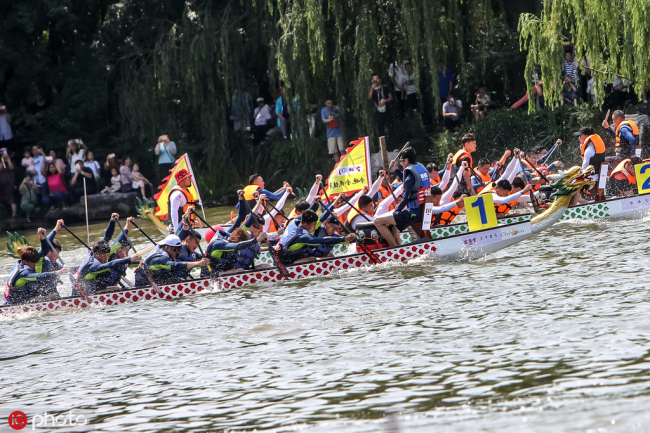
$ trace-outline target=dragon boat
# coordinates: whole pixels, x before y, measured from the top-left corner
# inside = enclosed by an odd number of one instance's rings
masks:
[[[157,299],[174,299],[205,291],[233,289],[252,284],[274,283],[308,278],[325,276],[348,269],[374,265],[376,263],[367,255],[360,252],[348,255],[286,266],[288,275],[286,277],[276,268],[228,274],[224,274],[214,279],[195,279],[169,285],[161,285],[158,292],[149,287],[108,290],[89,296],[85,299],[75,296],[56,300],[35,302],[18,305],[6,305],[0,307],[0,316],[13,316],[33,312],[52,312],[65,308],[80,308]],[[419,257],[427,256],[437,261],[447,260],[474,259],[497,251],[529,238],[539,232],[548,228],[561,219],[573,195],[584,186],[594,184],[587,178],[594,170],[590,167],[585,170],[575,167],[556,176],[557,181],[553,184],[556,199],[551,207],[528,221],[522,221],[468,233],[452,235],[441,239],[424,240],[404,245],[375,250],[374,254],[380,263],[403,262]]]

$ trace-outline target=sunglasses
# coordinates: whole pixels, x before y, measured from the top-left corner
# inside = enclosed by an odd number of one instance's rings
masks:
[[[401,163],[405,161],[405,159],[399,159],[398,162]]]

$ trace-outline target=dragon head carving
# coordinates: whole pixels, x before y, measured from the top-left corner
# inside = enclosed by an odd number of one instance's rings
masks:
[[[136,209],[138,213],[138,217],[143,219],[147,219],[153,222],[158,229],[164,234],[168,233],[168,226],[161,220],[155,214],[155,205],[150,202],[146,200],[140,199],[138,196],[137,201]]]
[[[566,196],[570,197],[585,186],[593,186],[596,182],[590,178],[594,173],[594,167],[590,165],[584,169],[576,166],[564,171],[559,171],[558,174],[549,176],[551,179],[556,180],[551,186],[554,190],[552,197],[558,198]]]

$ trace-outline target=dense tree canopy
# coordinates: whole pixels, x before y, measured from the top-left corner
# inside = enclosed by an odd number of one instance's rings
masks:
[[[517,36],[506,22],[507,3],[525,3],[481,0],[406,0],[399,2],[368,0],[256,0],[252,1],[166,0],[98,0],[91,2],[83,0],[27,0],[0,4],[0,99],[7,104],[15,119],[14,127],[21,144],[39,143],[62,150],[70,137],[82,137],[100,157],[114,150],[148,162],[157,136],[167,131],[193,157],[203,181],[215,195],[231,189],[253,171],[294,177],[320,169],[328,158],[321,141],[310,139],[296,129],[295,139],[261,149],[251,147],[250,138],[229,128],[232,94],[243,90],[269,98],[283,79],[289,96],[297,102],[288,106],[297,123],[304,123],[307,104],[312,101],[322,104],[326,97],[333,96],[342,110],[348,138],[372,133],[371,108],[367,96],[373,71],[388,79],[387,67],[398,52],[413,62],[424,108],[419,128],[409,128],[410,135],[435,126],[434,110],[439,110],[437,70],[445,66],[453,68],[466,101],[481,81],[501,95],[523,91],[522,58],[517,51]],[[27,108],[37,90],[53,104],[40,118],[30,115]]]

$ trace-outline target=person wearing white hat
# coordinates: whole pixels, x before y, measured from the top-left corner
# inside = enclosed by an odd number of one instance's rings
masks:
[[[254,139],[253,144],[259,144],[263,140],[266,134],[270,127],[269,123],[273,118],[271,111],[269,107],[265,102],[264,97],[257,97],[257,106],[254,111],[255,126],[254,135]]]
[[[199,267],[207,266],[210,262],[208,258],[204,258],[199,261],[181,261],[177,259],[182,247],[182,243],[180,239],[177,235],[169,235],[159,243],[157,247],[136,271],[135,276],[135,283],[137,287],[143,287],[151,284],[145,270],[148,270],[151,276],[157,284],[162,285],[176,284],[188,278],[192,269]]]

